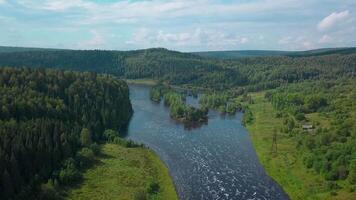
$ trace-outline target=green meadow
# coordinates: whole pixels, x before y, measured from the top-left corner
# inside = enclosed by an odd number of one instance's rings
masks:
[[[166,167],[154,153],[154,152],[146,148],[128,148],[113,144],[104,144],[102,147],[102,151],[101,155],[97,157],[97,164],[87,170],[83,174],[84,180],[78,186],[67,191],[67,199],[78,200],[131,200],[135,199],[140,200],[148,199],[161,200],[178,200],[173,183]]]

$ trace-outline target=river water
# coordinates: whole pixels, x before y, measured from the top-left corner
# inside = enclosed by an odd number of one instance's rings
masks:
[[[163,103],[158,104],[153,102],[149,99],[149,86],[139,85],[130,85],[130,96],[134,112],[128,130],[127,137],[137,142],[142,143],[154,150],[166,164],[173,179],[178,195],[181,200],[194,200],[257,199],[283,200],[288,198],[284,191],[267,175],[259,162],[249,137],[248,133],[241,123],[241,113],[234,116],[223,116],[216,112],[212,111],[209,112],[209,120],[207,124],[195,129],[188,129],[171,119],[169,115],[169,109],[164,106]],[[193,98],[188,98],[188,102],[196,106],[198,101]]]

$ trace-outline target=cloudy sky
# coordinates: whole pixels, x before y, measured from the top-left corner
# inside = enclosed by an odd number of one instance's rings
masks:
[[[0,45],[82,49],[106,49],[127,50],[154,47],[162,47],[183,51],[225,50],[265,49],[282,50],[302,50],[327,47],[356,46],[356,0],[170,0],[115,0],[0,0]]]

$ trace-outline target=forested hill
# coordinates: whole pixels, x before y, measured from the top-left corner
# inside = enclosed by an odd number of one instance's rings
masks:
[[[56,185],[60,184],[67,185],[72,179],[76,179],[78,174],[75,163],[73,158],[82,162],[77,151],[81,148],[86,148],[85,155],[89,152],[88,148],[95,150],[94,144],[104,139],[103,133],[105,129],[111,129],[118,130],[126,127],[132,114],[131,104],[129,98],[129,92],[126,83],[114,77],[97,75],[89,72],[84,73],[39,69],[26,69],[0,68],[0,175],[0,199],[48,199],[36,196],[41,190],[38,185],[50,179]]]
[[[231,59],[250,57],[259,57],[280,56],[299,57],[318,56],[322,55],[341,54],[349,54],[356,53],[356,48],[326,48],[322,49],[318,49],[305,51],[284,51],[262,50],[248,50],[226,51],[216,51],[194,52],[191,53],[204,57],[208,58]]]
[[[58,50],[60,49],[45,48],[41,48],[25,47],[18,47],[4,46],[0,46],[0,53],[5,53],[18,52],[35,51],[47,51],[54,50]]]
[[[206,88],[222,89],[243,87],[251,91],[274,88],[286,83],[312,79],[333,79],[354,76],[356,71],[356,48],[343,50],[339,49],[329,50],[327,52],[320,50],[316,50],[306,56],[282,56],[250,57],[224,60],[224,59],[205,58],[195,54],[178,52],[160,48],[144,49],[146,50],[124,51],[82,50],[48,50],[28,51],[8,52],[0,53],[0,66],[43,68],[54,68],[83,71],[89,71],[101,73],[109,73],[123,78],[132,79],[138,79],[145,78],[164,81],[170,84],[177,85],[196,86]]]

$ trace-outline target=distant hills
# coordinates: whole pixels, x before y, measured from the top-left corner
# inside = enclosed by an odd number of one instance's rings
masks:
[[[102,50],[75,50],[8,47],[0,47],[0,67],[56,68],[56,69],[93,72],[110,74],[127,79],[151,79],[166,82],[173,85],[184,85],[218,89],[244,87],[251,91],[274,88],[284,84],[309,79],[336,79],[344,76],[353,77],[356,71],[356,48],[343,48],[321,49],[306,51],[263,51],[259,50],[253,51],[226,51],[186,53],[160,48],[156,48],[128,51]]]
[[[290,51],[268,50],[242,50],[220,51],[212,51],[190,52],[184,54],[192,54],[207,58],[212,58],[231,59],[249,57],[261,57],[278,56],[301,57],[317,56],[335,54],[351,54],[356,53],[356,47],[342,47],[338,48],[324,48],[311,50],[301,51]],[[33,51],[83,51],[81,50],[60,49],[50,48],[23,47],[22,47],[0,46],[0,53],[26,52]],[[171,51],[164,48],[150,48],[148,49],[135,50],[127,51],[122,51],[112,50],[114,51],[106,50],[101,50],[99,51],[121,52],[121,53],[126,52],[133,52],[140,53],[146,51],[151,51],[153,50],[163,52],[172,52],[179,53],[176,51]],[[90,51],[89,49],[85,51]]]
[[[4,46],[0,46],[0,53],[8,53],[19,52],[36,51],[47,51],[60,50],[60,49],[44,48],[27,47],[18,47]]]
[[[354,47],[346,47],[344,48],[327,48],[319,49],[304,51],[284,51],[262,50],[247,50],[225,51],[214,51],[198,52],[194,52],[192,53],[203,57],[217,58],[226,59],[231,59],[247,57],[258,57],[279,56],[302,57],[316,56],[334,54],[349,54],[356,53],[356,48]]]

